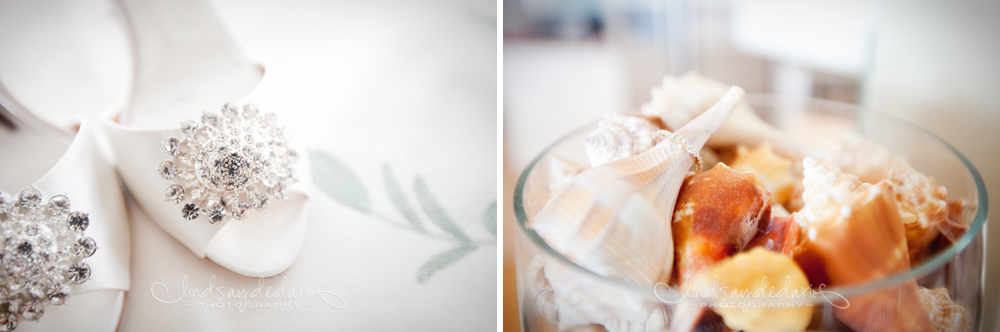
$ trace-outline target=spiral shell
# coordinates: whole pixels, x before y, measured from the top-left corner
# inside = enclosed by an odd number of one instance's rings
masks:
[[[591,163],[595,167],[613,161],[631,157],[647,150],[653,146],[653,139],[659,127],[644,117],[618,114],[609,114],[599,122],[597,130],[584,139],[585,151]]]

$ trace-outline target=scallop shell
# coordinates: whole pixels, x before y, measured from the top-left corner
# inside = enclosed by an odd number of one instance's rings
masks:
[[[681,188],[673,216],[673,234],[676,254],[675,265],[678,285],[684,286],[699,273],[705,271],[717,262],[742,250],[758,231],[758,225],[761,219],[769,218],[770,208],[770,198],[768,192],[757,184],[753,173],[736,171],[719,162],[710,171],[693,175],[687,178]],[[677,312],[671,326],[671,331],[690,331],[695,329],[704,319],[706,309],[689,303],[677,306]]]
[[[809,306],[748,306],[742,307],[735,305],[741,303],[774,303],[783,299],[794,300],[805,300],[805,298],[775,297],[766,295],[769,288],[771,292],[784,290],[787,294],[809,288],[807,277],[791,257],[761,248],[756,248],[725,259],[698,276],[694,283],[694,288],[704,295],[707,290],[714,290],[711,298],[720,302],[714,311],[722,317],[726,326],[735,330],[750,332],[795,332],[804,331],[811,321],[813,307]]]
[[[528,221],[531,228],[555,250],[576,263],[600,275],[644,287],[650,287],[660,281],[669,281],[673,264],[673,245],[670,221],[679,188],[687,171],[692,165],[693,159],[681,145],[669,140],[665,140],[638,156],[615,161],[589,169],[574,177],[567,187],[552,197],[539,213]],[[693,149],[699,149],[711,133],[721,125],[744,94],[741,88],[734,87],[713,108],[675,132],[688,140]]]
[[[661,86],[652,90],[652,100],[641,108],[643,115],[660,118],[670,128],[677,128],[706,110],[726,92],[727,86],[723,83],[703,76],[692,71],[678,77],[665,77]],[[724,125],[710,138],[707,144],[712,147],[733,147],[739,144],[757,145],[770,141],[775,150],[784,155],[799,158],[807,156],[817,156],[826,157],[832,155],[829,151],[805,144],[791,137],[760,119],[748,104],[744,102],[738,105]]]
[[[769,143],[765,142],[752,150],[741,144],[737,149],[737,155],[735,159],[730,165],[733,169],[754,172],[757,182],[770,192],[772,201],[781,204],[787,204],[796,182],[793,170],[793,161],[774,153]]]
[[[644,117],[618,114],[608,114],[603,120],[599,121],[597,131],[584,138],[585,152],[591,162],[591,166],[595,167],[609,162],[626,158],[636,155],[647,150],[653,146],[653,139],[660,128],[652,122]]]
[[[830,287],[861,284],[881,279],[910,269],[904,229],[892,187],[886,180],[874,185],[863,183],[855,176],[843,173],[837,168],[806,158],[804,162],[805,207],[792,217],[805,220],[806,238],[792,254],[814,287],[823,285]],[[845,309],[834,309],[834,315],[855,331],[929,331],[930,321],[926,311],[920,306],[916,281],[911,279],[896,286],[855,295],[849,298]]]
[[[972,317],[967,312],[965,308],[952,302],[947,289],[942,287],[931,290],[923,287],[919,288],[921,305],[929,312],[930,319],[934,325],[935,331],[940,332],[960,332],[969,331]]]

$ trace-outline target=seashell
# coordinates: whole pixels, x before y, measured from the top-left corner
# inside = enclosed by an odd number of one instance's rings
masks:
[[[757,184],[753,173],[736,171],[719,162],[709,171],[693,175],[687,178],[681,188],[673,216],[673,234],[676,255],[675,264],[678,285],[683,286],[699,273],[707,269],[717,262],[743,249],[758,231],[758,221],[769,217],[770,209],[770,198],[768,192]],[[678,306],[676,314],[671,326],[671,331],[690,331],[704,323],[707,309],[688,304]]]
[[[899,207],[906,233],[908,249],[912,265],[917,263],[924,257],[925,251],[940,234],[940,227],[947,227],[949,209],[946,200],[948,191],[942,186],[937,186],[934,180],[917,171],[900,157],[892,158],[888,179],[893,186],[895,194],[895,199]]]
[[[582,266],[602,276],[621,280],[637,286],[650,287],[661,281],[669,281],[673,264],[673,240],[670,221],[679,188],[688,169],[692,166],[693,160],[684,147],[668,139],[639,155],[607,163],[587,170],[574,177],[567,187],[555,195],[528,223],[553,249]],[[744,94],[741,88],[734,87],[713,108],[677,131],[676,134],[686,138],[693,149],[698,150],[714,130],[720,126]]]
[[[730,165],[733,169],[753,172],[758,183],[771,193],[772,201],[781,204],[787,204],[796,182],[794,175],[792,160],[778,155],[774,153],[769,143],[766,142],[751,150],[744,145],[739,145],[737,149],[737,155],[735,159]]]
[[[651,121],[643,117],[619,114],[607,114],[603,120],[599,121],[597,131],[584,138],[585,152],[591,162],[591,166],[595,167],[609,162],[626,158],[636,155],[647,150],[653,146],[653,140],[660,128]]]
[[[587,169],[586,167],[564,158],[553,155],[549,157],[549,192],[553,195],[561,191],[570,180],[577,175]]]
[[[679,77],[665,77],[661,86],[652,89],[652,101],[642,106],[641,113],[647,116],[657,117],[670,128],[677,128],[706,110],[726,92],[727,87],[724,83],[702,76],[693,70]],[[763,121],[746,102],[738,104],[730,117],[709,140],[707,144],[714,148],[736,146],[740,144],[759,145],[765,142],[771,142],[775,150],[784,155],[799,158],[807,156],[817,156],[826,157],[832,155],[829,151],[802,143]]]
[[[747,244],[747,249],[759,247],[791,256],[793,249],[798,245],[801,235],[801,228],[798,223],[794,221],[793,217],[789,215],[785,211],[786,216],[777,216],[775,212],[781,205],[772,205],[772,211],[770,219],[765,227],[761,227],[764,233],[760,233]]]
[[[800,294],[809,289],[809,281],[804,273],[791,257],[758,247],[725,259],[697,276],[693,287],[704,295],[706,289],[715,300],[720,301],[714,311],[721,316],[727,327],[748,332],[781,331],[795,332],[804,331],[811,321],[813,308],[809,306],[737,306],[741,303],[773,303],[784,300],[804,300],[805,296],[795,297],[791,294]],[[783,293],[782,297],[774,296],[776,290]]]
[[[589,169],[574,177],[564,189],[555,194],[541,210],[527,221],[527,226],[531,228],[552,248],[577,264],[599,275],[642,287],[651,287],[658,282],[669,282],[672,273],[674,248],[670,222],[679,189],[687,171],[694,162],[685,147],[670,140],[666,140],[638,155],[606,163]],[[554,301],[558,309],[560,329],[592,323],[603,324],[618,320],[634,322],[648,320],[654,311],[640,299],[634,299],[616,289],[608,289],[557,264],[545,267],[544,272],[554,291]],[[744,95],[742,89],[734,86],[716,105],[674,133],[688,140],[690,148],[696,150],[702,147],[710,134],[721,125]]]
[[[607,284],[590,276],[585,276],[561,263],[547,264],[544,256],[536,255],[529,266],[529,274],[532,278],[527,294],[535,294],[535,309],[546,319],[557,324],[559,330],[575,330],[602,325],[609,331],[660,331],[667,325],[669,309],[663,304],[648,301],[628,292],[621,292],[619,288]]]
[[[859,284],[885,278],[910,269],[904,229],[892,186],[886,180],[874,185],[861,182],[856,176],[845,174],[835,167],[820,163],[812,158],[805,158],[804,163],[805,208],[793,215],[796,221],[803,220],[807,236],[793,252],[793,257],[806,274],[814,287],[824,286],[829,287]],[[834,308],[834,315],[854,330],[861,331],[897,330],[902,331],[928,331],[930,324],[926,311],[920,306],[916,282],[912,279],[897,286],[855,295],[848,299],[849,303],[842,309]]]
[[[721,163],[713,167],[710,171],[693,175],[687,178],[681,188],[673,216],[673,233],[676,256],[676,267],[679,285],[684,285],[685,281],[719,261],[742,250],[757,233],[760,221],[770,218],[770,194],[758,185],[753,173],[736,171]]]
[[[953,302],[950,298],[946,288],[928,289],[920,286],[919,290],[921,303],[928,313],[936,332],[956,332],[969,331],[972,317],[967,312],[965,308]]]
[[[698,273],[708,268],[718,261],[742,249],[757,232],[759,222],[769,211],[769,194],[756,184],[754,174],[747,172],[737,172],[722,164],[717,164],[712,170],[689,177],[682,187],[674,213],[673,226],[676,255],[676,265],[678,284],[683,285]],[[712,316],[707,310],[689,305],[683,305],[678,307],[671,329],[673,331],[683,331],[714,327]]]

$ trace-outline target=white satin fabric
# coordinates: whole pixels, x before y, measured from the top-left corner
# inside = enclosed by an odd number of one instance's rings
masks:
[[[129,262],[130,244],[129,230],[124,201],[120,187],[112,167],[101,151],[94,123],[85,121],[66,151],[42,177],[31,184],[43,194],[44,201],[54,195],[65,194],[71,202],[71,210],[88,213],[90,222],[85,235],[93,238],[99,247],[94,255],[84,260],[92,269],[91,279],[83,284],[71,286],[71,295],[66,304],[61,306],[46,306],[46,311],[38,322],[21,321],[16,331],[62,331],[75,330],[98,331],[114,331],[118,325],[125,291],[129,289]],[[6,162],[31,163],[31,153],[15,153],[5,154]],[[12,195],[16,195],[24,188],[3,188]],[[14,139],[4,144],[18,144]],[[1,176],[18,176],[18,174],[5,174]],[[21,130],[33,130],[24,126]]]
[[[107,135],[112,151],[112,159],[125,186],[138,204],[155,223],[200,258],[207,257],[225,268],[242,275],[254,277],[269,277],[284,271],[293,264],[301,249],[307,220],[304,206],[310,195],[307,184],[312,182],[307,150],[292,138],[291,146],[299,152],[299,161],[293,165],[300,177],[299,182],[288,187],[288,200],[272,200],[266,212],[250,210],[245,221],[238,221],[227,217],[221,225],[212,225],[203,216],[191,221],[183,219],[180,212],[183,205],[164,201],[164,191],[172,181],[162,179],[155,170],[156,165],[170,157],[164,152],[162,141],[169,137],[182,137],[179,124],[170,123],[158,128],[139,128],[123,125],[113,120],[118,113],[108,111],[101,119],[102,129]],[[281,102],[268,98],[266,74],[252,93],[236,103],[240,105],[252,100],[263,113],[276,111],[281,125]],[[183,112],[194,113],[189,110],[177,110]]]

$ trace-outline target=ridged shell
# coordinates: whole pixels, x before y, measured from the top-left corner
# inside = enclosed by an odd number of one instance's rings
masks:
[[[584,139],[585,151],[593,167],[613,161],[631,157],[647,150],[653,146],[653,139],[660,128],[652,122],[644,117],[619,114],[608,114],[603,120],[599,121],[597,130]]]
[[[660,281],[669,281],[673,264],[673,245],[670,221],[679,188],[688,169],[692,166],[693,158],[678,144],[666,140],[638,156],[612,162],[587,170],[573,178],[566,188],[555,195],[528,224],[555,250],[584,267],[601,275],[644,287],[650,287]],[[734,88],[711,110],[677,131],[678,135],[686,137],[694,149],[699,149],[713,131],[720,126],[744,94],[741,88]]]
[[[793,253],[795,260],[806,274],[814,287],[821,285],[828,287],[854,285],[875,281],[909,270],[910,266],[904,229],[891,185],[886,181],[873,185],[863,183],[855,176],[843,173],[838,169],[807,158],[804,162],[804,180],[806,189],[805,208],[792,216],[797,220],[806,220],[806,238]],[[852,296],[846,308],[834,310],[834,316],[856,331],[930,331],[930,321],[926,311],[920,305],[916,282],[912,279],[896,286]]]
[[[955,303],[951,300],[947,289],[942,287],[931,290],[920,286],[920,300],[924,308],[929,312],[930,318],[937,332],[960,332],[969,331],[972,317],[967,312],[965,308]]]
[[[726,92],[727,86],[723,83],[703,76],[693,71],[678,77],[665,77],[661,86],[652,89],[652,101],[642,106],[641,113],[647,116],[660,118],[670,128],[678,128],[706,110]],[[710,138],[707,144],[712,147],[734,147],[740,144],[758,145],[769,141],[776,151],[784,155],[799,158],[807,156],[830,156],[830,152],[820,148],[804,144],[800,141],[790,137],[762,120],[745,101],[738,105],[724,125]]]
[[[528,220],[528,224],[550,247],[581,266],[599,275],[641,287],[653,287],[656,283],[670,281],[673,264],[673,241],[670,222],[680,185],[694,161],[684,148],[669,139],[640,154],[591,168],[574,177],[564,189],[555,194],[539,212]],[[561,329],[587,323],[604,324],[616,319],[634,322],[648,320],[653,311],[637,299],[630,299],[618,289],[607,289],[556,264],[545,268],[545,275],[553,290]],[[711,133],[721,125],[744,95],[742,89],[734,86],[714,107],[677,131],[696,150],[701,148]],[[616,308],[614,316],[604,313],[609,305]],[[621,309],[632,305],[632,310]]]
[[[793,170],[793,161],[774,153],[769,143],[765,142],[752,150],[743,145],[738,146],[736,159],[729,165],[736,170],[753,172],[758,183],[764,187],[771,195],[772,201],[781,204],[787,204],[796,182]]]

